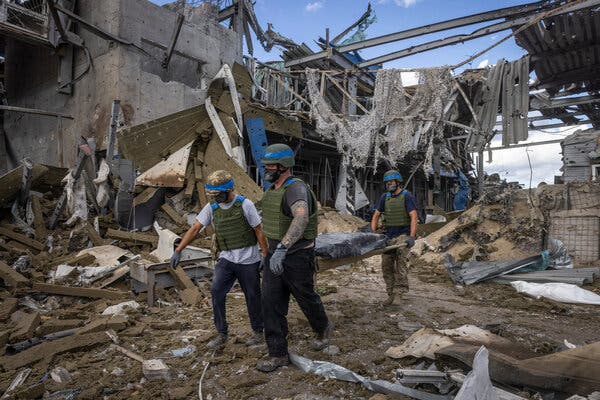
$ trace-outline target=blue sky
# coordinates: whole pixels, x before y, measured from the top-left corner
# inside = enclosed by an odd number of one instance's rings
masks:
[[[320,37],[325,37],[325,29],[330,28],[330,37],[334,37],[365,12],[368,0],[256,0],[255,9],[259,23],[266,29],[268,23],[272,23],[275,30],[299,43],[304,42],[316,52],[320,49],[314,42]],[[484,1],[466,0],[372,0],[372,7],[378,20],[365,31],[368,38],[387,34],[428,24],[486,11],[522,4],[528,0],[490,0]],[[542,181],[552,184],[554,175],[560,175],[561,159],[559,143],[535,147],[495,151],[492,163],[485,163],[486,171],[499,173],[510,182],[515,180],[528,185],[530,172],[526,153],[528,149],[533,165],[533,186]],[[415,68],[456,64],[508,35],[510,31],[504,31],[489,36],[407,57],[384,64],[384,68]],[[458,34],[466,34],[492,22],[474,25],[362,50],[361,57],[368,59],[428,41]],[[472,62],[466,68],[495,63],[499,59],[515,60],[525,54],[512,38]],[[258,43],[254,40],[255,56],[259,61],[280,61],[280,50],[275,48],[269,53],[265,52]],[[530,141],[542,141],[563,137],[570,133],[555,129],[551,132],[530,132]],[[491,144],[496,145],[502,141],[498,135]],[[164,0],[152,0],[159,5],[169,2]]]

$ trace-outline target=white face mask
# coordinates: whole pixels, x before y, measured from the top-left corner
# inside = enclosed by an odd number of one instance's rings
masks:
[[[397,182],[387,182],[386,185],[386,190],[391,193],[395,192],[397,190],[398,186],[396,183]]]

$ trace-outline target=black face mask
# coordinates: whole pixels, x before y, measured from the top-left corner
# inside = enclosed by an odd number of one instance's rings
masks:
[[[212,196],[214,201],[218,203],[226,203],[229,196],[229,192],[220,192],[216,195]]]
[[[264,180],[268,182],[272,183],[278,180],[281,175],[281,171],[279,169],[273,170],[269,170],[265,169],[264,172]]]
[[[395,192],[397,190],[398,186],[395,182],[388,182],[390,183],[386,183],[386,190],[391,193]]]

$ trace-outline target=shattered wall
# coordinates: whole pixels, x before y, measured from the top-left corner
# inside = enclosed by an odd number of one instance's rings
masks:
[[[135,125],[202,103],[206,94],[205,85],[224,63],[231,64],[242,59],[241,39],[237,33],[209,19],[195,18],[193,24],[184,21],[168,70],[161,67],[164,49],[168,46],[176,19],[176,13],[145,0],[124,0],[104,1],[80,0],[76,12],[83,18],[97,26],[142,48],[147,54],[135,48],[107,41],[81,29],[75,32],[83,38],[91,54],[92,65],[88,73],[73,85],[73,95],[58,94],[58,58],[53,49],[37,47],[12,40],[8,41],[6,52],[6,69],[7,101],[9,105],[48,110],[72,115],[74,120],[26,114],[5,113],[5,127],[10,144],[18,161],[27,155],[36,162],[69,166],[75,162],[75,147],[79,136],[95,137],[100,144],[108,130],[112,99],[120,99],[127,124]],[[82,72],[87,64],[84,52],[75,51],[74,76]]]

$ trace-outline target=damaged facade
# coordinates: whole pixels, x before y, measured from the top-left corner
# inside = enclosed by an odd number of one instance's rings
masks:
[[[101,148],[109,126],[112,100],[117,99],[121,101],[123,124],[136,125],[201,103],[206,96],[207,83],[217,72],[223,63],[231,64],[242,59],[242,44],[237,33],[218,24],[212,16],[198,13],[184,21],[175,39],[176,43],[167,68],[161,66],[177,25],[177,14],[146,0],[99,2],[93,1],[59,2],[58,6],[74,10],[83,23],[58,11],[61,22],[80,45],[66,44],[57,31],[45,1],[30,1],[21,6],[13,2],[4,2],[3,6],[20,10],[29,4],[39,3],[38,13],[49,34],[42,32],[26,42],[5,23],[3,40],[5,51],[4,74],[5,104],[18,107],[44,110],[62,115],[58,117],[4,111],[4,127],[6,154],[0,157],[4,163],[0,170],[13,169],[25,155],[37,162],[60,166],[71,166],[75,161],[74,149],[80,136],[95,138]]]

